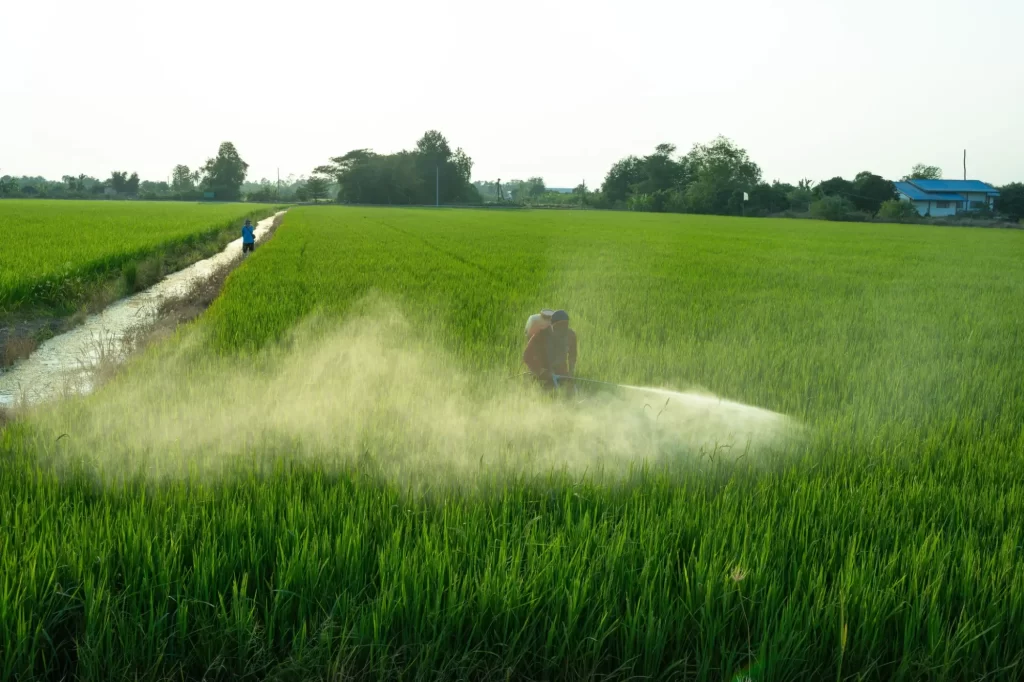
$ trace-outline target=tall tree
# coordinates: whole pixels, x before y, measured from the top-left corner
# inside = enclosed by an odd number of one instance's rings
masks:
[[[125,193],[128,179],[127,172],[113,171],[110,178],[107,182],[108,185],[115,193],[120,194]]]
[[[884,202],[898,198],[894,183],[868,171],[864,171],[857,174],[853,183],[853,196],[849,197],[855,206],[860,210],[868,212],[873,215],[877,213]]]
[[[526,199],[535,200],[541,197],[546,190],[546,187],[543,178],[535,175],[534,177],[528,178],[521,190],[525,196]]]
[[[749,192],[749,200],[747,204],[747,214],[770,214],[782,212],[790,207],[789,195],[797,188],[775,180],[772,184],[760,183]]]
[[[186,191],[194,188],[193,176],[188,166],[180,164],[175,166],[172,172],[172,178],[171,187],[176,191]]]
[[[761,180],[760,167],[750,159],[746,151],[727,138],[720,136],[710,143],[695,145],[686,157],[687,166],[693,180],[687,187],[685,196],[688,209],[696,213],[739,214],[743,208],[743,193],[752,191]]]
[[[843,198],[850,199],[856,190],[853,182],[837,176],[818,184],[814,191],[819,198],[827,196],[838,196]]]
[[[604,195],[614,204],[621,204],[625,203],[634,208],[641,207],[640,210],[665,211],[670,199],[670,195],[683,189],[688,181],[689,160],[685,157],[677,159],[672,158],[677,146],[669,143],[663,143],[656,146],[654,153],[643,157],[629,156],[614,164],[606,176],[602,188]]]
[[[645,172],[644,165],[641,159],[631,155],[620,160],[613,165],[606,175],[602,187],[602,192],[611,203],[616,204],[626,201],[634,191],[634,187],[645,179]]]
[[[125,193],[131,196],[136,196],[138,193],[140,183],[140,179],[137,173],[133,172],[131,176],[125,181]]]
[[[314,169],[314,173],[331,176],[340,181],[341,176],[354,165],[371,157],[375,154],[369,149],[355,149],[341,156],[330,158],[331,163],[319,166]]]
[[[472,161],[461,148],[452,151],[447,139],[437,130],[428,130],[418,141],[416,147],[416,161],[422,194],[419,201],[423,203],[432,203],[435,199],[444,203],[451,203],[465,200],[469,192]]]
[[[314,200],[314,203],[318,203],[318,200],[327,198],[329,182],[325,178],[314,176],[308,179],[305,186],[308,196]]]
[[[351,203],[402,204],[433,204],[436,198],[445,203],[479,201],[479,194],[470,181],[473,160],[461,149],[452,150],[446,138],[437,131],[428,131],[418,142],[414,150],[385,155],[362,149],[353,150],[342,156],[330,158],[331,163],[315,168],[314,173],[333,177],[339,184],[338,200]]]
[[[248,167],[247,163],[243,161],[232,142],[223,142],[220,146],[216,157],[208,159],[203,168],[205,186],[214,193],[216,199],[224,201],[234,201],[240,199],[240,188],[245,179]]]
[[[921,164],[915,164],[908,175],[905,176],[900,180],[905,181],[917,179],[941,179],[942,175],[942,171],[940,167]]]

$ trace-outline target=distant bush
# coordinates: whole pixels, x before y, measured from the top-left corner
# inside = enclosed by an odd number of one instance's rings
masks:
[[[640,211],[651,212],[656,211],[656,198],[653,194],[642,193],[632,195],[627,199],[626,204],[627,209],[631,211]]]
[[[864,216],[858,215],[854,205],[848,200],[839,196],[825,196],[819,200],[812,202],[810,206],[810,213],[812,218],[833,221],[862,220]]]
[[[268,186],[264,186],[259,189],[246,194],[245,200],[249,202],[262,203],[271,203],[278,200],[278,193],[275,187]]]
[[[900,223],[917,221],[920,217],[917,210],[912,202],[893,199],[882,203],[878,213],[878,217],[885,220]]]

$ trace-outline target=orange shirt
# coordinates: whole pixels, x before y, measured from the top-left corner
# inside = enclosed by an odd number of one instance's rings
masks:
[[[577,338],[575,333],[572,329],[568,329],[568,351],[566,360],[554,362],[554,366],[549,366],[547,347],[553,331],[550,327],[546,327],[535,334],[530,340],[523,354],[523,361],[534,375],[545,378],[552,374],[563,376],[569,376],[571,367],[575,366],[577,358]]]

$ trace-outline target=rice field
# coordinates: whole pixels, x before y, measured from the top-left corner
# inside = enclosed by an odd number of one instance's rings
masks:
[[[1018,680],[1024,677],[1024,337],[1024,234],[1005,231],[590,212],[418,210],[306,207],[291,210],[275,236],[229,277],[222,295],[198,322],[148,350],[94,396],[33,411],[0,433],[0,675],[21,679],[347,679]],[[802,425],[802,435],[759,450],[674,448],[621,425],[603,403],[550,401],[518,380],[525,318],[543,306],[568,309],[580,342],[579,376],[618,383],[707,393],[787,415]],[[706,427],[698,413],[685,429]]]
[[[72,309],[88,295],[90,285],[140,258],[162,250],[199,244],[249,216],[268,214],[271,207],[247,204],[194,204],[170,202],[3,200],[0,207],[0,313],[40,309]]]

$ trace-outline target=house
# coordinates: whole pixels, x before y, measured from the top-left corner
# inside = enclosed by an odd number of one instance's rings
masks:
[[[975,180],[936,180],[914,179],[894,183],[900,199],[912,202],[920,215],[935,217],[951,216],[963,211],[983,209],[992,210],[995,198],[999,196],[999,191],[989,184]]]

